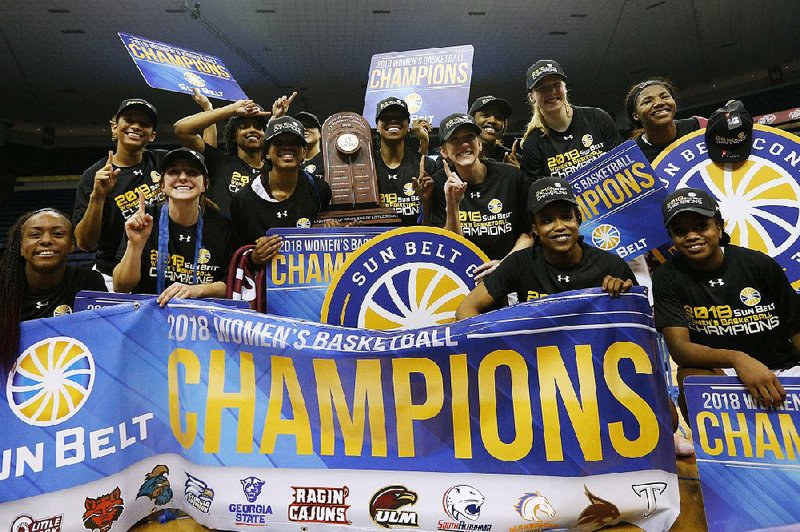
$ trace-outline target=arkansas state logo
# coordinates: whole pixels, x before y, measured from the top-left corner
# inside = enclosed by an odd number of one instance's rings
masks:
[[[108,532],[112,527],[114,522],[119,518],[123,511],[124,507],[124,502],[121,497],[120,488],[116,487],[111,493],[95,498],[86,497],[85,502],[85,511],[83,515],[83,524],[86,529],[101,532]]]
[[[394,526],[418,526],[418,514],[403,507],[417,503],[417,494],[409,490],[404,486],[394,485],[385,487],[374,494],[370,502],[369,509],[370,515],[375,522],[385,528],[391,528]]]

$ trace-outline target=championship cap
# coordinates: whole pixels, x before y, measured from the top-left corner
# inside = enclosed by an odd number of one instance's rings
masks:
[[[275,137],[283,133],[289,133],[298,136],[302,142],[303,147],[307,145],[304,135],[305,130],[303,124],[297,119],[287,115],[269,121],[266,128],[265,135],[265,144],[268,144]]]
[[[377,121],[382,113],[388,109],[393,108],[399,108],[410,120],[410,115],[407,103],[402,99],[394,97],[389,97],[378,102],[376,109],[376,113],[375,117],[376,121]]]
[[[753,119],[739,100],[732,100],[716,111],[709,118],[705,134],[706,146],[711,160],[718,163],[735,163],[747,160],[751,152],[752,144]]]
[[[469,129],[479,135],[482,131],[480,127],[475,123],[474,119],[471,115],[463,113],[454,113],[441,120],[439,127],[440,137],[442,142],[446,141],[454,134],[455,130],[461,126],[468,126]]]
[[[317,116],[309,112],[303,111],[294,115],[294,118],[301,122],[302,125],[306,128],[312,128],[321,129],[321,124]]]
[[[560,75],[565,81],[567,78],[561,66],[556,61],[548,59],[542,59],[531,65],[527,71],[526,78],[526,85],[529,92],[532,89],[545,77],[552,74]]]
[[[143,99],[127,99],[122,101],[115,115],[114,119],[117,120],[120,114],[121,114],[126,110],[133,108],[142,110],[150,117],[153,123],[153,129],[156,129],[158,120],[156,107]]]
[[[470,108],[468,114],[474,116],[476,112],[481,111],[488,107],[495,107],[500,113],[503,119],[508,119],[512,113],[512,109],[509,103],[505,100],[491,96],[483,96],[478,98],[477,98]]]
[[[564,179],[553,177],[546,177],[539,179],[532,184],[529,190],[528,199],[528,211],[530,215],[534,215],[550,204],[557,201],[566,201],[577,206],[577,201],[575,197],[570,184]]]
[[[714,217],[719,211],[718,205],[716,201],[709,193],[704,190],[695,188],[680,188],[668,195],[662,205],[662,213],[664,220],[664,225],[668,226],[671,220],[677,215],[683,212],[694,212],[706,217]]]
[[[167,168],[173,163],[178,160],[186,160],[202,170],[204,175],[208,177],[208,172],[203,154],[194,150],[183,147],[168,152],[163,158],[159,167],[159,172],[163,175]]]

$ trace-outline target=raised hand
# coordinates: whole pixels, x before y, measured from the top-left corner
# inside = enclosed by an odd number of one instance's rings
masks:
[[[461,180],[459,176],[449,168],[446,160],[443,169],[447,177],[447,180],[444,186],[444,191],[447,203],[453,205],[457,211],[458,206],[463,198],[468,184]]]
[[[293,101],[297,95],[296,91],[289,96],[284,95],[276,99],[272,107],[272,118],[278,118],[287,114],[290,106]]]
[[[200,92],[198,88],[194,88],[192,96],[193,99],[199,106],[203,111],[209,111],[213,109],[213,106],[208,98]]]
[[[227,106],[228,110],[231,112],[231,116],[247,116],[254,117],[252,116],[268,117],[271,113],[263,110],[260,106],[251,100],[239,100]]]
[[[511,149],[511,152],[504,155],[504,162],[512,165],[520,169],[520,163],[518,159],[517,153],[519,141],[519,139],[515,139]]]
[[[422,155],[420,158],[418,176],[412,178],[412,183],[415,193],[420,199],[421,204],[426,207],[429,207],[432,196],[434,182],[431,176],[428,175],[425,169],[425,164],[426,156]]]
[[[113,169],[113,151],[109,151],[107,163],[101,169],[96,172],[93,185],[92,194],[100,197],[98,198],[105,198],[115,185],[121,169]]]
[[[432,130],[432,126],[429,121],[422,119],[413,119],[411,126],[411,132],[422,142],[429,143],[429,135]]]
[[[125,222],[125,231],[130,245],[141,248],[150,236],[153,226],[153,217],[145,211],[145,200],[143,192],[139,191],[139,209]]]

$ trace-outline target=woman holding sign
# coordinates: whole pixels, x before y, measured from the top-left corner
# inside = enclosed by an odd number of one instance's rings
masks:
[[[153,215],[146,211],[144,197],[140,194],[138,211],[125,223],[126,239],[118,254],[119,262],[113,273],[114,291],[123,292],[158,294],[158,300],[162,307],[172,298],[224,297],[226,290],[224,279],[232,251],[230,222],[221,214],[216,206],[205,198],[208,181],[208,172],[201,154],[185,147],[168,153],[161,164],[162,190],[167,200],[154,208]]]

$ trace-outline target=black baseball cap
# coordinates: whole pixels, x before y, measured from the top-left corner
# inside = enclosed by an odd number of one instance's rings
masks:
[[[205,161],[204,155],[199,152],[183,147],[168,152],[163,158],[159,167],[159,172],[163,175],[166,170],[171,164],[177,160],[187,160],[202,170],[205,176],[208,176],[208,170]]]
[[[577,201],[575,197],[570,184],[564,179],[553,177],[546,177],[539,179],[532,184],[529,190],[528,199],[528,211],[531,216],[539,212],[548,205],[557,201],[565,201],[577,206]]]
[[[470,108],[468,114],[474,116],[476,112],[481,111],[490,106],[497,108],[504,119],[510,117],[512,113],[512,109],[509,103],[505,100],[489,95],[490,96],[484,96],[477,98]]]
[[[751,152],[753,138],[752,134],[753,128],[753,119],[739,100],[732,100],[712,114],[708,121],[705,134],[706,146],[711,160],[718,163],[737,163],[747,160]]]
[[[286,115],[269,121],[266,128],[265,135],[265,144],[269,144],[270,140],[280,134],[287,133],[294,134],[300,138],[305,147],[307,144],[304,135],[305,128],[301,122],[295,118]]]
[[[115,121],[118,119],[120,114],[129,109],[134,108],[144,111],[151,119],[153,123],[153,129],[156,129],[158,120],[157,111],[155,107],[144,99],[127,99],[122,101],[114,117]]]
[[[321,124],[317,116],[309,112],[303,111],[294,115],[294,118],[301,122],[305,128],[312,128],[321,129]]]
[[[454,113],[442,119],[439,126],[439,130],[441,141],[445,142],[454,134],[455,130],[462,126],[466,126],[478,135],[482,132],[481,128],[475,123],[474,119],[470,114],[460,113]]]
[[[667,196],[662,205],[662,213],[664,220],[664,225],[668,226],[675,216],[683,212],[694,212],[706,217],[713,217],[720,211],[717,202],[707,191],[700,189],[687,187],[678,189]]]
[[[528,68],[526,76],[526,86],[529,91],[532,89],[545,77],[552,74],[557,74],[566,80],[567,78],[561,66],[556,61],[548,59],[541,59]]]
[[[404,112],[408,119],[410,119],[410,115],[407,103],[402,99],[394,97],[389,97],[378,102],[376,109],[376,113],[375,118],[377,122],[381,114],[388,109],[392,108],[396,108],[400,109]]]

